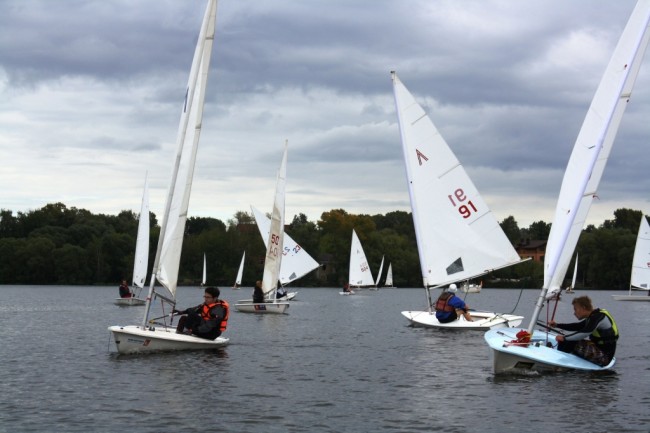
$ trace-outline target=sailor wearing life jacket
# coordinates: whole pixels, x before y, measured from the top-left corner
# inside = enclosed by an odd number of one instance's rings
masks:
[[[435,303],[436,317],[440,323],[449,323],[457,320],[460,315],[463,315],[467,321],[472,321],[471,315],[468,313],[469,307],[464,301],[455,295],[457,291],[456,284],[451,284],[439,297]]]
[[[184,310],[173,310],[173,314],[188,314],[180,318],[177,328],[177,333],[181,333],[190,334],[202,338],[214,340],[226,330],[229,317],[229,305],[226,301],[218,299],[220,294],[219,288],[214,287],[207,287],[204,292],[204,303],[195,307],[191,307]]]
[[[604,309],[593,308],[591,299],[586,295],[572,299],[574,314],[581,321],[573,323],[562,324],[549,321],[550,326],[573,332],[568,334],[555,336],[558,343],[558,350],[574,354],[602,366],[609,364],[615,354],[617,341],[619,335],[618,328],[614,319],[610,313]]]

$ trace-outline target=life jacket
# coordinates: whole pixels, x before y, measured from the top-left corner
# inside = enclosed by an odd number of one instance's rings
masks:
[[[435,309],[436,311],[445,312],[449,312],[456,311],[454,307],[449,305],[448,302],[452,297],[453,295],[449,292],[443,292],[437,300],[435,305]]]
[[[223,332],[226,330],[229,317],[229,304],[224,300],[218,300],[215,302],[207,305],[203,304],[201,312],[201,318],[206,321],[212,318],[210,312],[214,307],[218,306],[222,306],[225,312],[224,316],[220,324],[220,331]]]
[[[601,346],[607,343],[611,343],[617,341],[619,336],[619,332],[615,321],[612,315],[606,310],[602,308],[598,310],[605,315],[609,320],[612,326],[611,330],[606,330],[602,333],[599,329],[595,329],[592,333],[590,337],[591,340],[598,345]]]

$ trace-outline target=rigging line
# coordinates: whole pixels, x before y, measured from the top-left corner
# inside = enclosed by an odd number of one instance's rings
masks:
[[[521,297],[523,293],[523,286],[520,290],[519,296],[515,305],[510,313],[507,314],[514,314],[514,312],[516,309],[521,299]]]

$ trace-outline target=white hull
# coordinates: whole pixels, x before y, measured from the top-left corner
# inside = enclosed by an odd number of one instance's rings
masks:
[[[245,300],[237,301],[234,306],[236,310],[242,312],[246,313],[265,314],[284,314],[290,305],[288,302],[277,302],[255,303],[251,301]]]
[[[440,323],[435,316],[435,312],[423,311],[402,311],[402,315],[410,321],[412,326],[419,327],[462,330],[487,330],[495,328],[508,328],[520,325],[524,317],[520,316],[507,314],[499,314],[487,312],[469,312],[474,320],[469,323],[462,315],[459,319],[449,323]]]
[[[516,328],[507,330],[491,330],[485,333],[484,338],[490,347],[493,364],[493,370],[495,374],[511,374],[537,372],[541,373],[548,372],[558,372],[571,370],[594,371],[610,370],[615,363],[615,358],[604,368],[575,355],[556,350],[555,335],[547,332],[535,330],[529,346],[513,345],[506,344],[516,339],[516,334],[523,329]],[[552,347],[547,347],[548,343]]]
[[[477,285],[471,285],[468,287],[461,286],[461,291],[465,293],[480,293],[481,289],[481,287]]]
[[[619,301],[643,301],[650,302],[650,296],[646,295],[641,296],[637,295],[612,295],[613,299]]]
[[[120,306],[141,306],[145,305],[146,301],[142,299],[141,299],[133,297],[129,298],[116,298],[114,304]]]
[[[213,340],[203,339],[195,336],[182,334],[177,334],[175,328],[151,328],[143,329],[139,326],[132,325],[130,326],[111,326],[107,329],[112,333],[117,349],[120,354],[129,354],[174,351],[189,350],[214,350],[225,346],[229,343],[229,339],[220,336]]]
[[[355,291],[343,292],[345,291],[340,291],[339,294],[341,295],[345,295],[347,296],[356,294],[353,292]]]

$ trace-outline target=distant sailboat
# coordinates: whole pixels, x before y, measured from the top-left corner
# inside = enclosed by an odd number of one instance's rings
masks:
[[[240,289],[242,283],[243,271],[245,260],[245,255],[246,255],[245,251],[244,251],[239,267],[233,288],[234,289]]]
[[[312,256],[284,231],[283,244],[283,256],[279,275],[280,289],[285,290],[284,286],[296,281],[309,273],[319,267],[318,262],[311,257]],[[258,228],[266,247],[268,242],[271,223],[270,219],[255,207],[251,205],[251,209]],[[294,291],[286,293],[285,300],[290,300],[295,298],[297,292]],[[273,297],[273,292],[268,296]]]
[[[647,30],[650,22],[650,0],[640,0],[635,7],[621,36],[592,101],[574,146],[564,175],[546,248],[544,263],[544,283],[527,329],[515,329],[499,332],[490,329],[484,337],[491,350],[494,374],[539,371],[566,371],[571,370],[598,371],[611,369],[617,360],[613,358],[607,366],[601,366],[573,354],[557,350],[556,334],[545,330],[535,329],[549,292],[560,290],[592,202],[595,197],[625,109],[629,100],[650,36]]]
[[[384,286],[387,288],[395,288],[393,284],[393,278],[392,263],[389,263],[389,266],[387,271],[386,278]]]
[[[645,215],[642,216],[636,242],[632,264],[631,277],[628,294],[626,295],[613,295],[613,299],[619,301],[650,301],[650,226]],[[641,295],[633,295],[632,290],[638,290],[648,292]]]
[[[478,311],[472,311],[473,322],[462,317],[449,323],[440,323],[432,306],[431,290],[439,287],[480,276],[492,270],[514,265],[522,261],[463,167],[433,123],[393,71],[392,77],[410,198],[422,276],[427,302],[426,310],[412,311],[401,311],[413,326],[467,330],[484,330],[495,327],[509,327],[519,325],[523,317],[517,315]]]
[[[217,0],[208,0],[194,56],[182,111],[177,142],[177,153],[174,159],[174,166],[163,217],[144,316],[141,325],[112,326],[108,328],[112,334],[119,353],[146,353],[150,352],[207,349],[215,349],[228,345],[229,339],[220,336],[213,340],[205,339],[190,335],[176,333],[176,327],[167,322],[175,305],[179,266],[197,151],[202,124],[204,100],[215,29]],[[151,308],[155,299],[160,299],[163,310],[168,306],[168,312],[160,317],[149,320]],[[164,289],[156,288],[156,280]],[[161,318],[164,322],[156,322]]]
[[[283,258],[284,227],[285,215],[285,201],[287,154],[287,143],[285,143],[283,156],[276,182],[275,198],[273,206],[273,211],[271,215],[271,223],[267,243],[262,284],[262,289],[266,297],[272,296],[274,298],[262,303],[255,303],[250,299],[237,301],[235,307],[239,312],[262,314],[284,314],[289,307],[290,303],[286,301],[278,301],[274,294],[277,292],[280,271]]]
[[[371,273],[365,253],[355,230],[353,228],[350,254],[349,277],[349,286],[358,288],[375,286],[375,282]]]
[[[207,274],[207,267],[206,256],[204,252],[203,270],[201,286],[205,286],[206,282]]]
[[[142,306],[147,302],[139,297],[146,281],[148,264],[150,228],[149,213],[149,205],[147,175],[145,179],[138,226],[133,273],[133,287],[137,288],[134,292],[134,296],[129,298],[115,298],[115,304],[121,306]]]
[[[385,256],[382,256],[382,258],[377,276],[376,280],[375,281],[375,286],[372,288],[370,288],[376,290],[379,288],[379,284],[381,279],[384,263]]]
[[[565,293],[569,294],[573,294],[576,282],[577,273],[578,265],[578,253],[576,253],[576,255],[571,285],[565,290]]]

